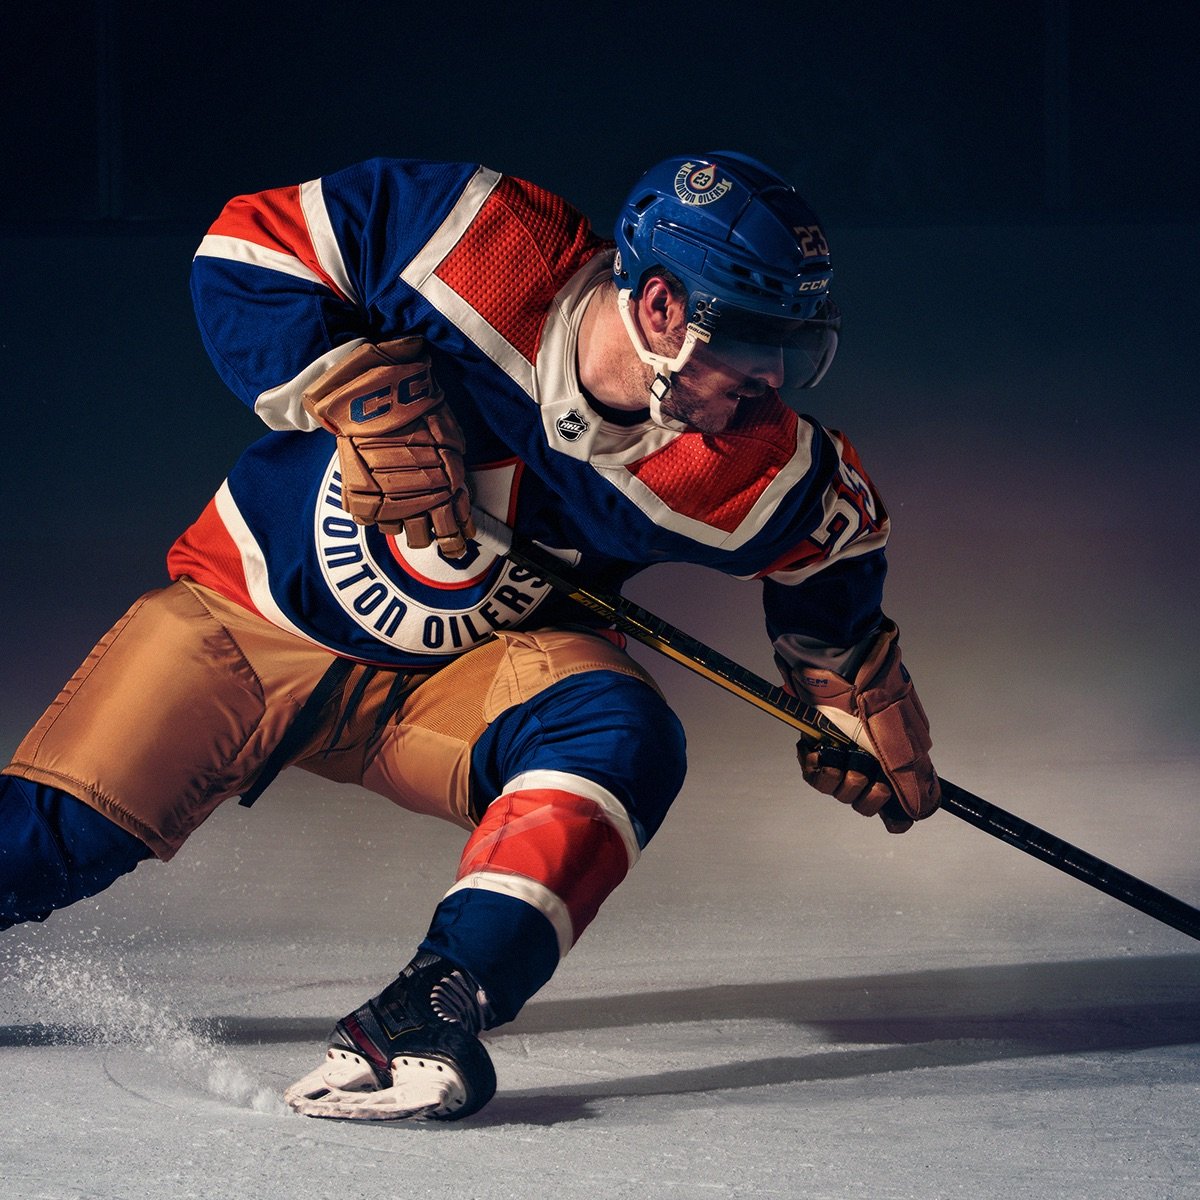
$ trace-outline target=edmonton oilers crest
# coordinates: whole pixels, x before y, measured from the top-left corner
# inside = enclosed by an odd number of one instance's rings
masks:
[[[568,413],[558,419],[555,424],[556,430],[563,439],[570,442],[574,442],[588,430],[589,424],[577,410],[572,408]]]
[[[367,638],[415,656],[452,657],[488,640],[496,631],[517,626],[550,594],[550,588],[530,571],[472,541],[468,555],[459,560],[446,560],[436,546],[410,548],[403,536],[386,535],[375,526],[358,525],[343,509],[339,458],[334,451],[326,469],[313,519],[313,550],[330,599]]]
[[[684,163],[675,176],[674,185],[676,194],[683,203],[691,205],[706,205],[722,198],[732,188],[732,182],[727,178],[719,178],[717,165],[713,163],[697,163],[688,161]]]

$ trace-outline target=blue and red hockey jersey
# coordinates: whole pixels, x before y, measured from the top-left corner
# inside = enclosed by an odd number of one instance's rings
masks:
[[[582,611],[521,569],[478,546],[458,562],[353,522],[341,508],[335,440],[303,411],[301,393],[331,365],[360,344],[419,332],[429,343],[434,372],[465,432],[474,502],[542,545],[572,552],[580,578],[611,590],[655,562],[703,564],[734,576],[762,580],[767,630],[779,649],[801,641],[848,648],[878,624],[889,521],[850,443],[769,395],[730,431],[717,435],[666,430],[649,422],[615,423],[588,406],[575,371],[576,338],[587,297],[611,272],[612,249],[567,202],[533,185],[477,165],[375,159],[309,183],[232,199],[201,242],[193,267],[193,294],[202,337],[222,379],[271,429],[238,460],[215,497],[169,552],[169,570],[211,586],[272,622],[344,656],[392,666],[437,666],[500,629],[585,621]]]

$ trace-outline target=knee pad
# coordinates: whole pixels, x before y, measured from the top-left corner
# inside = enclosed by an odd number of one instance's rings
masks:
[[[43,921],[51,912],[99,892],[151,854],[147,847],[94,809],[61,790],[12,776],[0,776],[0,929],[29,920]]]
[[[611,792],[625,809],[635,831],[639,847],[644,847],[660,826],[683,783],[686,770],[686,742],[681,723],[660,694],[642,680],[615,672],[590,671],[565,678],[527,701],[501,714],[477,742],[471,762],[475,785],[485,804],[505,790],[516,776],[533,771],[553,771],[580,776]]]

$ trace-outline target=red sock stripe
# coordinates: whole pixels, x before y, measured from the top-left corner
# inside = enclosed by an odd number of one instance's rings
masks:
[[[539,882],[562,901],[569,912],[576,940],[594,918],[601,904],[626,876],[630,858],[624,842],[597,802],[571,793],[549,789],[527,789],[503,795],[491,805],[464,849],[457,876],[460,880],[476,872],[487,871],[516,874]]]

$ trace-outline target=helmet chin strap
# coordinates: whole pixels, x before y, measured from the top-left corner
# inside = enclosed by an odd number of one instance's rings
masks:
[[[619,289],[617,295],[617,304],[623,325],[640,360],[655,370],[655,378],[649,389],[650,395],[649,407],[652,424],[674,431],[683,431],[688,428],[687,424],[663,413],[661,406],[671,391],[675,376],[689,360],[698,340],[708,341],[709,333],[692,323],[688,324],[683,343],[678,353],[671,358],[655,353],[648,348],[632,314],[632,289]]]

